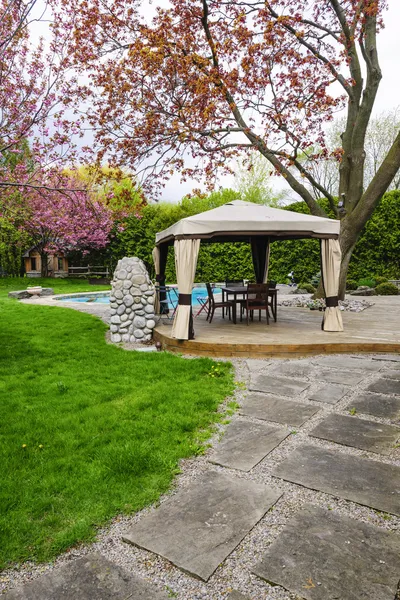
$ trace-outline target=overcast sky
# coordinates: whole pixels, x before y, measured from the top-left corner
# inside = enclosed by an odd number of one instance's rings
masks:
[[[378,45],[379,59],[383,75],[375,105],[374,114],[393,109],[400,105],[400,34],[399,30],[400,22],[400,0],[388,0],[389,8],[385,13],[384,17],[385,23],[385,29],[379,34]],[[191,191],[193,187],[199,187],[197,183],[187,182],[181,185],[178,174],[167,183],[161,199],[175,202],[179,201],[183,196]],[[234,182],[233,177],[225,177],[218,182],[225,187],[234,187]],[[284,182],[282,178],[274,178],[273,187],[281,190],[284,186]],[[295,196],[293,192],[293,200]]]

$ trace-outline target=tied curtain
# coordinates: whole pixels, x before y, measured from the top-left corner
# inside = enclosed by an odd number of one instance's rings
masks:
[[[335,332],[339,332],[343,331],[343,325],[341,312],[338,305],[339,278],[341,261],[341,251],[339,241],[332,239],[323,239],[321,242],[321,266],[322,282],[326,299],[326,308],[324,312],[322,327],[323,331]]]
[[[186,340],[194,338],[192,308],[191,304],[192,300],[192,291],[196,271],[198,255],[200,246],[200,239],[180,239],[174,241],[175,264],[179,295],[178,305],[172,329],[172,336],[177,339]]]
[[[256,279],[256,283],[267,283],[270,249],[270,241],[269,237],[256,236],[251,238],[251,244],[252,258],[255,275]]]

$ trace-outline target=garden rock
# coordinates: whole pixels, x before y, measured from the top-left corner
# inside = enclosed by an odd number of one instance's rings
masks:
[[[32,298],[32,295],[26,290],[22,290],[20,291],[16,291],[10,292],[8,293],[8,297],[12,298],[21,299],[27,299]],[[37,295],[40,296],[40,297],[54,295],[54,290],[51,288],[42,288],[40,294]]]
[[[351,292],[350,291],[350,295],[354,296],[372,296],[377,295],[375,290],[374,288],[370,288],[366,286],[360,286],[355,290]]]
[[[111,341],[115,343],[126,342],[148,342],[152,336],[152,331],[156,324],[154,312],[154,297],[155,291],[154,286],[150,279],[143,261],[135,257],[130,258],[124,257],[118,264],[113,276],[111,298],[118,300],[110,305],[111,311],[110,323]]]

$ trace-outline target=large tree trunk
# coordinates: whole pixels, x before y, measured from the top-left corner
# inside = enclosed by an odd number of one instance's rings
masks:
[[[340,272],[339,285],[339,299],[343,300],[345,295],[346,289],[346,284],[348,269],[353,250],[359,237],[359,233],[353,232],[345,231],[340,235],[339,240],[342,252],[342,259]]]

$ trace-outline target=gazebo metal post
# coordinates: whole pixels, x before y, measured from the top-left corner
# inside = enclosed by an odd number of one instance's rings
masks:
[[[256,283],[265,283],[267,278],[268,270],[269,254],[270,238],[266,236],[252,236],[250,242],[251,240],[251,246],[253,265],[256,279]]]

